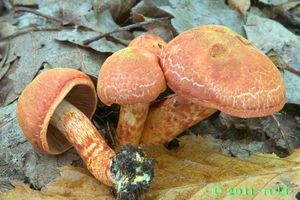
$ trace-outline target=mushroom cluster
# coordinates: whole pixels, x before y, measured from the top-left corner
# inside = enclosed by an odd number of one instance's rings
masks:
[[[148,117],[146,121],[141,140],[142,143],[146,143],[163,144],[170,141],[179,134],[191,126],[208,117],[218,110],[237,117],[246,118],[267,116],[282,109],[285,102],[285,87],[284,82],[279,72],[276,67],[269,58],[244,38],[226,27],[217,25],[206,25],[187,30],[176,37],[164,46],[160,55],[161,65],[167,84],[175,93],[177,94],[154,105],[149,111]]]
[[[141,149],[135,149],[131,147],[124,148],[117,152],[110,148],[90,120],[95,111],[97,103],[97,97],[95,88],[92,81],[88,76],[81,72],[73,69],[65,68],[55,68],[39,74],[24,90],[19,98],[17,106],[17,118],[23,132],[32,145],[41,152],[54,155],[61,154],[73,146],[80,156],[93,176],[101,182],[107,185],[115,188],[118,199],[138,199],[143,192],[147,191],[154,174],[153,169],[154,161],[146,157],[144,153]]]
[[[90,172],[101,182],[116,189],[118,199],[138,199],[142,193],[148,190],[152,179],[154,175],[153,168],[154,161],[146,156],[140,148],[135,148],[129,145],[137,146],[141,143],[163,144],[168,142],[185,130],[219,110],[231,115],[244,118],[266,116],[278,111],[282,108],[285,102],[285,89],[284,82],[276,67],[269,58],[238,34],[223,26],[208,25],[194,28],[180,34],[168,43],[156,36],[150,35],[142,35],[133,40],[128,47],[112,54],[104,63],[99,72],[97,91],[89,77],[80,71],[67,68],[58,68],[49,70],[38,75],[25,89],[18,100],[17,111],[17,118],[24,133],[32,145],[37,149],[45,153],[55,155],[63,153],[73,146],[81,157]],[[116,135],[120,150],[116,151],[110,148],[90,120],[95,111],[97,103],[97,95],[105,105],[117,104],[121,105]],[[175,94],[154,102],[167,86],[173,90]]]

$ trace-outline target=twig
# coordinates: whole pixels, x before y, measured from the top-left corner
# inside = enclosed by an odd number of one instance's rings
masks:
[[[273,12],[277,14],[283,18],[284,20],[296,27],[299,27],[300,25],[300,18],[295,15],[294,15],[289,12],[284,10],[285,9],[280,6],[278,7],[275,6],[273,10]]]
[[[2,42],[6,40],[9,40],[23,34],[25,34],[32,31],[54,31],[61,30],[61,28],[59,27],[25,27],[27,28],[20,29],[14,33],[10,35],[0,38],[0,42]]]
[[[115,149],[116,145],[117,145],[111,130],[110,122],[108,120],[106,126],[107,124],[107,129],[111,142],[111,144]]]
[[[169,19],[172,17],[164,17],[162,18],[152,19],[148,21],[140,22],[126,26],[118,28],[112,31],[102,34],[100,34],[96,36],[89,39],[83,41],[83,44],[86,45],[87,45],[104,37],[111,35],[111,34],[123,31],[127,31],[133,28],[137,28],[160,21],[164,21]]]
[[[5,64],[7,60],[9,52],[10,46],[9,42],[5,48],[5,53],[0,63],[0,71],[1,69]],[[1,80],[1,76],[0,78]]]
[[[288,66],[284,68],[286,69],[286,70],[291,72],[300,76],[300,71],[297,70],[291,67]]]
[[[5,48],[5,53],[0,63],[0,79],[1,81],[4,76],[5,76],[9,69],[9,66],[5,67],[5,65],[7,61],[9,55],[10,47],[10,43],[8,43]]]
[[[99,120],[100,119],[107,118],[110,117],[108,116],[112,114],[116,114],[119,112],[115,111],[111,110],[113,111],[110,111],[106,114],[101,116],[97,116]]]
[[[130,41],[120,39],[120,38],[109,36],[107,36],[107,40],[117,43],[118,43],[124,46],[128,46],[130,42]]]
[[[44,14],[36,10],[30,8],[24,7],[18,7],[13,11],[18,12],[27,12],[32,13],[38,16],[40,16],[49,20],[50,20],[60,23],[62,26],[64,23],[65,22],[61,19],[57,18],[56,17]]]

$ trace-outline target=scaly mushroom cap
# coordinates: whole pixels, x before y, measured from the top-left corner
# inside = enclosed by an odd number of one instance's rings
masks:
[[[114,103],[122,105],[140,103],[148,103],[156,99],[159,94],[166,89],[166,85],[163,73],[160,67],[158,58],[152,53],[146,50],[133,47],[127,47],[111,55],[103,64],[99,73],[97,89],[98,95],[102,102],[108,105]]]
[[[168,43],[165,48],[163,48],[161,56],[162,66],[169,87],[175,91],[178,95],[204,106],[216,108],[226,113],[239,117],[256,117],[269,115],[281,109],[285,102],[285,89],[284,82],[279,72],[270,59],[248,41],[236,33],[225,27],[216,25],[208,25],[191,29],[181,34]]]
[[[166,45],[166,42],[159,37],[151,34],[145,34],[137,37],[130,42],[128,46],[132,47],[136,47],[143,48],[153,53],[157,56],[160,56],[161,51],[162,47]]]
[[[37,76],[24,90],[19,98],[17,106],[17,118],[23,132],[33,146],[44,153],[53,154],[59,154],[71,148],[71,144],[67,140],[61,132],[49,123],[50,119],[59,103],[64,99],[71,103],[79,109],[89,118],[91,118],[96,108],[97,98],[94,86],[92,82],[88,76],[81,72],[73,69],[65,68],[55,68],[42,73]]]

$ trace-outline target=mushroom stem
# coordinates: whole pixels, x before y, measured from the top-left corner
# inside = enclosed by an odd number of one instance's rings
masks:
[[[216,109],[204,107],[196,104],[191,103],[175,95],[165,99],[150,107],[147,118],[142,135],[141,139],[141,143],[164,144],[170,141],[185,130],[190,127],[203,120],[207,118],[217,111]]]
[[[105,141],[97,130],[91,122],[81,111],[71,104],[64,99],[58,106],[55,111],[51,119],[50,123],[62,132],[68,140],[71,143],[85,163],[89,171],[100,181],[105,184],[109,186],[114,186],[114,181],[111,175],[111,170],[112,158],[116,155],[114,151],[107,145]]]
[[[122,146],[126,144],[130,144],[134,146],[138,146],[147,116],[149,108],[149,103],[135,103],[137,104],[127,105],[122,105],[120,109],[120,113],[119,118],[117,130],[117,140],[119,145]]]
[[[109,186],[114,186],[116,191],[117,199],[139,199],[142,193],[146,192],[149,188],[154,175],[154,161],[146,156],[141,148],[136,148],[127,145],[116,154],[107,144],[95,127],[83,113],[67,101],[63,100],[57,107],[50,121],[50,123],[63,133],[68,140],[73,146],[86,164],[89,171],[94,175],[96,179]]]

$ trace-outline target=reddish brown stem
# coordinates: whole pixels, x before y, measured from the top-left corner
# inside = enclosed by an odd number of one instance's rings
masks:
[[[107,145],[105,141],[97,130],[88,118],[79,110],[76,107],[64,100],[58,105],[51,119],[50,123],[62,132],[68,140],[73,146],[76,150],[85,163],[89,171],[100,181],[105,184],[109,186],[114,186],[114,180],[111,175],[110,168],[111,170],[111,158],[115,156],[115,152]]]
[[[125,105],[121,106],[118,125],[117,130],[117,140],[119,145],[121,146],[126,144],[130,144],[136,146],[139,144],[140,139],[144,126],[147,116],[149,108],[149,104],[147,103],[135,103],[137,104],[129,105]]]
[[[172,96],[150,107],[148,115],[142,135],[141,139],[141,143],[165,144],[174,138],[185,130],[199,122],[207,118],[218,110],[211,108],[205,107],[191,103],[179,98],[178,96]]]

